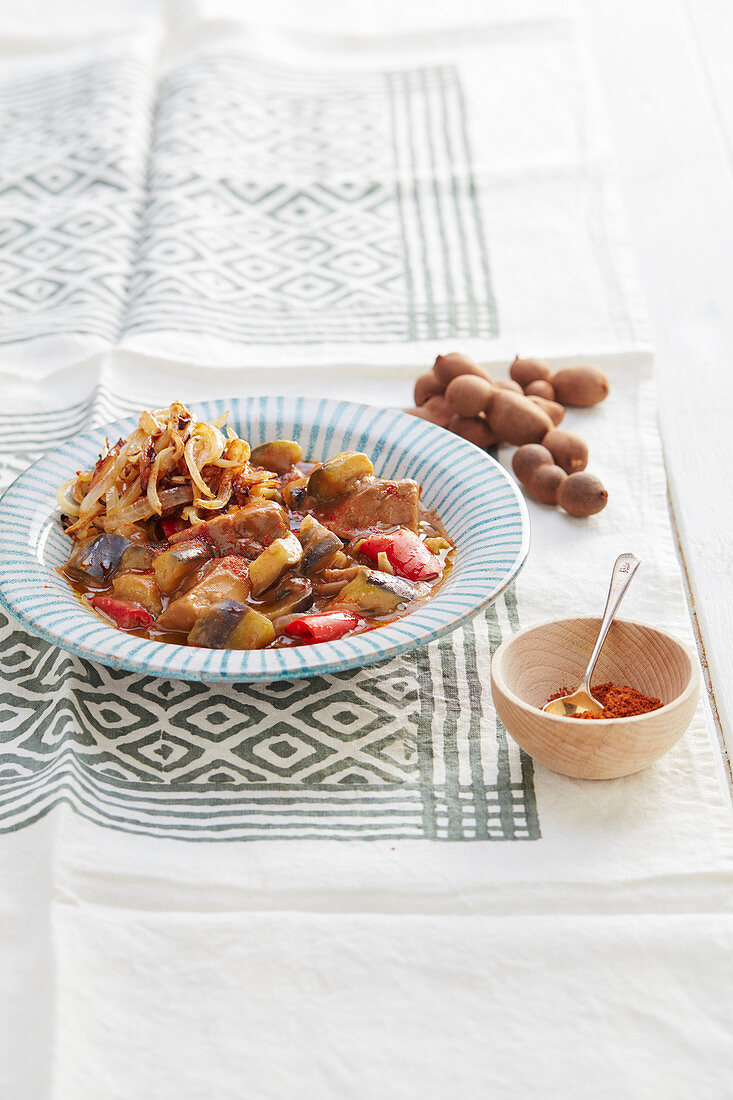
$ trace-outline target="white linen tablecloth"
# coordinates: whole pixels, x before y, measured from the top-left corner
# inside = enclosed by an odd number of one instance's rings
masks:
[[[169,684],[90,666],[47,649],[9,624],[0,642],[0,851],[1,1095],[16,1098],[360,1097],[539,1096],[725,1097],[729,1090],[733,851],[729,787],[705,700],[683,741],[654,768],[617,782],[581,783],[531,765],[497,724],[488,689],[488,664],[499,637],[536,619],[601,606],[612,560],[627,549],[644,559],[622,611],[693,640],[668,511],[649,344],[588,61],[574,21],[557,5],[426,14],[407,4],[387,37],[366,16],[314,6],[310,30],[283,6],[240,24],[226,8],[88,9],[80,23],[51,11],[42,42],[21,7],[10,9],[0,100],[5,108],[0,271],[0,475],[5,483],[37,454],[83,429],[149,403],[280,392],[319,394],[395,406],[410,404],[412,379],[440,350],[464,349],[500,373],[517,350],[563,363],[591,358],[608,370],[612,395],[597,409],[569,411],[565,422],[590,440],[591,466],[610,490],[607,510],[585,522],[531,503],[532,551],[515,589],[459,636],[396,669],[311,687],[305,718],[275,693]],[[325,733],[316,708],[336,691],[362,724],[334,773],[357,778],[348,812],[314,811],[323,777],[286,777],[276,754],[318,750]],[[256,795],[234,771],[255,726],[264,777]],[[232,804],[191,813],[190,801],[219,769]],[[414,726],[430,749],[432,768],[414,794]],[[427,698],[433,711],[425,728],[412,713]],[[367,690],[380,712],[363,716]]]

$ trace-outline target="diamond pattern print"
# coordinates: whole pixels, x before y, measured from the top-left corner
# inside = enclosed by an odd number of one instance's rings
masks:
[[[34,783],[39,798],[53,786],[55,765],[65,760],[67,772],[81,778],[93,802],[71,802],[83,813],[123,826],[131,812],[139,830],[187,836],[163,820],[173,804],[206,809],[200,831],[209,835],[223,809],[215,794],[227,792],[227,835],[248,836],[246,814],[265,799],[273,816],[272,835],[290,835],[286,826],[305,825],[312,835],[332,835],[318,829],[322,814],[333,815],[344,836],[410,835],[468,839],[474,836],[523,838],[537,835],[532,819],[531,776],[506,780],[504,796],[498,786],[484,788],[486,831],[477,830],[475,805],[460,788],[453,797],[444,785],[425,790],[424,758],[434,753],[417,714],[435,689],[421,673],[419,658],[411,655],[377,671],[382,683],[408,683],[407,706],[373,702],[372,685],[362,672],[286,684],[286,693],[261,686],[230,688],[175,684],[181,691],[161,692],[159,682],[86,664],[2,624],[2,751],[0,755],[0,801],[13,829],[19,827],[34,805],[27,801],[27,783]],[[396,810],[383,800],[390,791],[408,820],[404,831],[391,820]],[[299,819],[276,822],[276,806],[289,807],[301,806]],[[492,820],[488,807],[508,797],[509,810]],[[344,803],[340,790],[354,791],[354,802]],[[441,801],[451,810],[453,821],[440,811]],[[108,794],[101,799],[100,782]]]
[[[4,157],[0,172],[0,343],[56,332],[92,335],[112,344],[160,333],[202,333],[236,343],[376,342],[496,335],[497,327],[487,256],[457,74],[451,67],[341,74],[291,69],[252,55],[219,50],[197,51],[156,83],[154,74],[133,58],[119,57],[0,85],[0,131]]]
[[[112,342],[119,336],[145,193],[146,148],[149,134],[148,106],[154,80],[145,67],[129,57],[101,63],[59,68],[55,75],[27,76],[0,85],[0,141],[4,150],[0,178],[0,244],[4,253],[0,276],[0,343],[52,332],[88,333]]]

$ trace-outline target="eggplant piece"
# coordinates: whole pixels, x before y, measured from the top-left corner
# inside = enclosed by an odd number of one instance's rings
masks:
[[[308,494],[313,500],[325,502],[347,494],[359,481],[373,473],[373,465],[368,456],[360,452],[346,451],[334,456],[312,471],[308,480]]]
[[[317,595],[330,596],[337,595],[350,582],[356,578],[361,567],[356,564],[344,567],[336,568],[326,568],[314,578],[314,591]]]
[[[184,594],[170,602],[157,621],[157,625],[166,630],[190,632],[201,612],[212,605],[226,599],[244,601],[249,594],[250,588],[246,560],[234,557],[213,560],[204,568],[202,577]]]
[[[298,564],[301,560],[303,552],[302,546],[296,536],[291,533],[285,537],[276,539],[250,564],[250,577],[253,595],[259,596],[277,582],[287,569]]]
[[[169,548],[156,556],[153,561],[153,567],[157,583],[161,592],[167,595],[175,591],[190,574],[204,563],[210,560],[212,556],[210,551],[201,541],[191,541],[178,544]]]
[[[188,642],[192,645],[207,648],[249,650],[263,648],[275,640],[275,631],[270,619],[239,601],[234,599],[224,599],[212,605],[201,612],[188,636]]]
[[[251,465],[264,468],[280,475],[287,473],[302,457],[302,450],[300,444],[291,440],[274,440],[263,444],[257,447],[252,451],[250,459]]]
[[[119,535],[103,534],[74,547],[66,566],[68,571],[82,579],[92,578],[101,583],[106,583],[118,567],[124,553],[132,544],[129,539]]]
[[[308,484],[308,479],[304,477],[302,478],[294,479],[283,486],[281,492],[285,503],[287,507],[297,511],[303,506],[307,494]]]
[[[255,500],[232,513],[220,515],[193,528],[174,535],[169,540],[171,547],[196,539],[212,547],[217,555],[237,555],[253,560],[277,538],[285,537],[290,531],[287,514],[279,504],[268,500]]]
[[[366,614],[381,614],[393,612],[403,605],[424,594],[426,590],[426,586],[413,583],[404,579],[377,571],[361,568],[357,576],[342,589],[337,598],[331,606],[351,608]]]
[[[276,593],[274,601],[262,605],[259,610],[272,620],[287,615],[298,614],[308,611],[312,608],[314,601],[313,589],[310,581],[304,578],[293,577],[283,583]]]
[[[304,518],[301,524],[299,537],[304,549],[300,572],[304,575],[310,575],[328,565],[343,547],[341,539],[317,521],[312,515],[308,514]]]
[[[135,571],[142,573],[150,572],[153,568],[153,562],[159,551],[156,547],[145,544],[134,544],[126,548],[119,562],[119,572]]]
[[[149,573],[133,572],[122,572],[113,579],[113,589],[115,594],[134,603],[139,604],[155,617],[160,614],[162,607],[161,596],[154,575]]]

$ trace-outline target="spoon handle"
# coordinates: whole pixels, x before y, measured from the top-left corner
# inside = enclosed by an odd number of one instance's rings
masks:
[[[580,687],[590,694],[590,683],[594,669],[612,622],[629,585],[642,560],[633,553],[625,553],[618,557],[613,568],[606,604],[597,639],[584,675]]]

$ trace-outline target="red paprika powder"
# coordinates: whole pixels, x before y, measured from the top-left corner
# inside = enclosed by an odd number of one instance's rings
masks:
[[[598,719],[621,718],[644,714],[660,708],[662,704],[660,699],[648,696],[629,686],[621,686],[609,682],[593,686],[591,690],[593,695],[603,707],[602,712],[595,712],[585,711],[572,715],[573,718],[586,719]],[[563,688],[551,696],[549,701],[570,694],[568,688]]]

